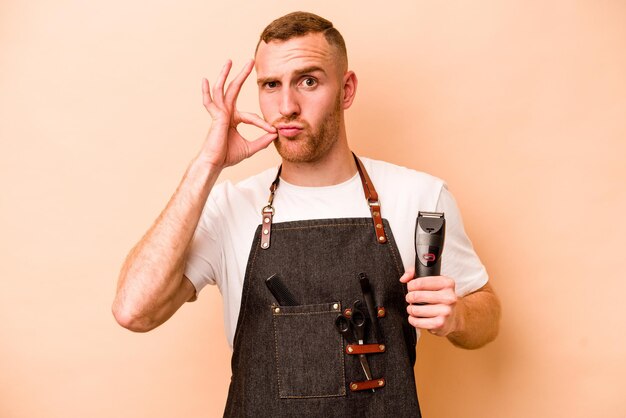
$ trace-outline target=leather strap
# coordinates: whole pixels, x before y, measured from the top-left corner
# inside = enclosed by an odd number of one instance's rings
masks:
[[[370,354],[385,353],[386,348],[384,344],[348,344],[345,349],[346,354],[353,355]]]
[[[359,158],[353,153],[352,153],[356,163],[359,176],[361,180],[365,196],[368,202],[370,209],[375,233],[377,238],[377,242],[383,244],[387,242],[387,238],[385,232],[382,220],[381,211],[381,207],[376,190],[363,165]],[[271,242],[271,229],[274,213],[274,209],[272,205],[276,190],[279,184],[282,165],[279,168],[276,176],[270,187],[270,194],[267,205],[262,210],[262,222],[261,249],[269,249]]]
[[[377,192],[362,163],[358,157],[353,153],[354,158],[360,175],[366,199],[367,199],[369,204],[374,227],[378,242],[382,244],[387,242],[386,236],[382,220],[381,211],[381,207]]]
[[[368,381],[351,382],[349,386],[351,391],[355,392],[358,391],[381,388],[385,386],[385,378],[378,378],[380,379],[366,380]]]
[[[381,306],[377,306],[376,309],[377,316],[378,318],[382,318],[386,316],[386,311],[385,307]],[[348,318],[350,318],[352,314],[352,308],[347,308],[343,310],[343,315]]]
[[[270,187],[270,195],[268,200],[268,204],[262,209],[262,223],[261,246],[262,249],[268,249],[270,246],[270,241],[272,222],[274,213],[274,209],[272,205],[274,200],[275,192],[278,186],[282,169],[282,164],[278,169],[276,176]]]

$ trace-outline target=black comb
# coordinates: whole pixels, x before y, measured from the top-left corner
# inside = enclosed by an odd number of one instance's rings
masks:
[[[299,304],[294,297],[287,288],[280,278],[275,274],[266,279],[265,282],[268,288],[274,297],[277,301],[279,305],[284,306],[294,306]]]

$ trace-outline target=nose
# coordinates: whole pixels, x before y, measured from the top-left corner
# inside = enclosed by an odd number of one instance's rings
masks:
[[[297,98],[297,94],[289,88],[285,88],[282,92],[280,106],[279,111],[283,117],[287,118],[291,118],[300,114],[300,109],[299,104]]]

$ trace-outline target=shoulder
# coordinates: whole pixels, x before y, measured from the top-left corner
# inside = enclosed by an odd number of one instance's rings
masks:
[[[402,195],[407,197],[411,196],[418,197],[422,200],[438,199],[442,189],[446,187],[444,180],[430,174],[387,162],[368,158],[361,158],[361,159],[379,194],[387,196],[394,195],[397,199]]]

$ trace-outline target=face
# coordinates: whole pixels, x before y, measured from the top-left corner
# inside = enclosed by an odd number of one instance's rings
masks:
[[[281,42],[273,41],[269,43],[261,42],[258,49],[256,59],[260,106],[265,119],[278,129],[278,137],[274,144],[283,159],[290,162],[315,162],[331,152],[343,134],[343,111],[351,102],[346,105],[344,88],[345,82],[354,73],[346,73],[344,66],[340,62],[335,48],[328,43],[322,34],[318,33],[294,38]]]

